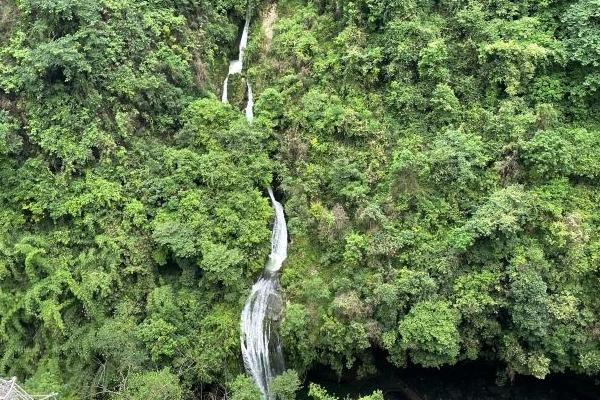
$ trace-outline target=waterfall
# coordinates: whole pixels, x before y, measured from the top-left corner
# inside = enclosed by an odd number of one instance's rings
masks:
[[[254,105],[254,101],[253,94],[250,82],[251,81],[247,80],[247,103],[245,111],[246,117],[246,119],[250,122],[252,122],[254,117],[253,110]]]
[[[281,311],[282,303],[279,293],[279,283],[277,277],[266,271],[260,279],[253,285],[251,293],[245,305],[241,316],[242,332],[242,353],[246,369],[262,392],[264,399],[271,399],[269,391],[269,383],[273,377],[282,372],[284,368],[282,346],[276,331],[279,315]]]
[[[284,371],[284,365],[281,341],[277,333],[277,328],[282,309],[282,301],[279,291],[278,272],[287,256],[287,230],[283,207],[274,197],[272,190],[269,186],[268,191],[275,213],[275,219],[272,231],[271,242],[271,253],[262,275],[254,285],[243,309],[241,317],[241,346],[245,367],[259,387],[265,399],[271,399],[269,388],[269,383],[273,377]]]
[[[261,391],[264,399],[272,400],[272,396],[269,389],[270,380],[284,370],[284,364],[282,346],[277,330],[282,309],[282,300],[280,294],[279,276],[278,272],[287,257],[287,246],[288,236],[286,222],[283,207],[275,198],[272,188],[268,186],[268,192],[275,214],[275,218],[272,230],[271,243],[271,252],[262,275],[253,286],[244,306],[241,316],[241,351],[245,367]],[[241,73],[243,68],[243,59],[248,40],[250,13],[248,13],[240,41],[238,59],[230,62],[228,74],[223,84],[222,102],[228,103],[228,81],[230,75]],[[247,103],[245,111],[246,119],[251,123],[254,117],[253,112],[254,100],[251,84],[247,79]]]
[[[227,104],[228,100],[228,84],[229,76],[241,73],[243,68],[243,61],[244,53],[247,47],[248,38],[249,32],[249,27],[250,15],[248,12],[240,41],[239,48],[238,59],[230,61],[228,73],[225,79],[223,84],[222,95],[222,102]]]
[[[275,198],[271,187],[269,187],[268,192],[275,211],[275,220],[272,231],[271,246],[271,252],[265,270],[271,273],[277,273],[287,257],[287,244],[288,240],[287,227],[283,207]]]

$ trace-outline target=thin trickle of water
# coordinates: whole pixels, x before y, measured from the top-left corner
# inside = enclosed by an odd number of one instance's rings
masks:
[[[223,103],[227,103],[228,101],[228,82],[229,76],[228,74],[224,81],[223,85],[222,94],[222,101]]]
[[[248,12],[246,19],[241,38],[239,48],[239,58],[238,58],[241,64],[243,62],[243,58],[244,52],[247,47],[247,45],[249,34],[250,15]]]
[[[247,80],[247,98],[248,96],[246,108],[245,110],[246,118],[249,122],[252,122],[254,117],[253,109],[254,105],[254,101],[252,89],[251,85],[249,80]]]
[[[287,257],[287,248],[288,236],[286,222],[283,207],[275,198],[272,188],[268,186],[268,192],[275,214],[271,240],[271,252],[262,275],[253,286],[241,314],[241,351],[245,367],[261,391],[264,399],[272,400],[272,396],[269,389],[270,380],[284,370],[283,352],[278,330],[279,321],[282,310],[282,300],[280,294],[278,272]],[[229,76],[242,72],[244,52],[247,46],[250,19],[248,14],[246,19],[240,42],[238,59],[230,62],[228,74],[223,84],[222,102],[228,103],[228,84]],[[246,118],[251,124],[254,116],[253,112],[254,100],[251,84],[247,79],[247,103],[245,111]]]

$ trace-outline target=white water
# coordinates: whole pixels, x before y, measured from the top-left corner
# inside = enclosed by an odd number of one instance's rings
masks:
[[[229,76],[241,73],[243,68],[243,61],[244,53],[247,47],[248,38],[249,32],[249,21],[250,19],[248,14],[243,30],[242,35],[240,40],[238,58],[237,60],[232,60],[230,61],[228,73],[225,79],[223,85],[222,100],[223,104],[228,102],[228,84]]]
[[[273,225],[271,241],[271,252],[262,275],[253,286],[241,314],[241,350],[245,367],[261,391],[264,399],[273,399],[268,387],[271,379],[283,371],[284,365],[282,348],[277,329],[282,308],[282,301],[279,291],[279,285],[278,272],[287,257],[287,246],[288,236],[286,222],[283,207],[275,198],[271,187],[268,187],[268,193],[275,212],[275,220]],[[247,45],[249,28],[250,14],[247,15],[240,42],[238,59],[230,62],[228,74],[223,84],[222,102],[228,103],[228,80],[230,75],[241,73],[243,69],[243,56]],[[246,118],[251,124],[254,116],[253,112],[254,100],[251,84],[247,79],[247,103],[245,111]]]
[[[269,387],[270,380],[283,371],[284,367],[282,348],[277,329],[282,308],[282,301],[279,291],[279,281],[277,275],[266,270],[252,288],[241,315],[241,349],[245,367],[263,394],[263,399],[272,399]]]
[[[287,257],[287,246],[288,238],[286,222],[283,207],[274,197],[271,187],[269,187],[268,192],[275,211],[275,220],[272,231],[271,244],[271,253],[265,268],[266,271],[273,273],[278,272]]]
[[[247,101],[246,110],[245,108],[246,119],[250,122],[252,122],[254,117],[253,109],[254,105],[254,101],[253,94],[250,82],[251,81],[247,80]]]
[[[263,394],[263,399],[271,399],[269,384],[272,378],[282,372],[284,368],[282,348],[277,329],[282,308],[282,301],[279,290],[278,272],[287,257],[287,230],[283,207],[274,197],[272,190],[269,186],[268,191],[275,213],[275,219],[272,231],[271,242],[271,253],[267,262],[264,273],[254,285],[243,309],[241,317],[241,346],[244,363],[248,372],[253,378]]]

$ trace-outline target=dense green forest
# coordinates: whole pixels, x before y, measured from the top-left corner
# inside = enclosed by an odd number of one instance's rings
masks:
[[[247,294],[269,255],[271,208],[264,188],[273,183],[285,207],[291,241],[281,280],[285,303],[281,331],[288,370],[272,384],[279,400],[291,400],[309,370],[319,365],[358,379],[377,373],[377,356],[397,366],[441,367],[465,360],[489,360],[498,366],[499,380],[508,382],[520,374],[542,378],[559,371],[600,377],[600,0],[280,0],[276,2],[229,0],[0,0],[0,377],[17,376],[31,392],[60,392],[60,399],[215,399],[254,400],[261,397],[245,374],[240,354],[239,316]],[[220,103],[220,89],[249,7],[252,21],[244,74],[233,79],[231,105]],[[243,116],[243,76],[252,80],[256,97],[255,120],[250,125]],[[310,396],[320,400],[335,399],[314,384]]]

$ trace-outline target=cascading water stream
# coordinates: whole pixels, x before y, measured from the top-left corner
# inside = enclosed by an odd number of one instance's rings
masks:
[[[282,308],[282,301],[279,290],[279,271],[287,256],[287,244],[288,238],[287,229],[283,206],[275,199],[272,188],[268,186],[268,193],[275,212],[275,219],[272,231],[271,244],[271,253],[265,267],[264,272],[252,288],[241,315],[241,349],[245,367],[261,391],[264,399],[272,400],[272,396],[269,389],[270,380],[284,370],[284,364],[282,346],[277,330]],[[223,86],[222,102],[228,103],[228,81],[230,75],[241,73],[243,68],[243,59],[248,39],[250,15],[248,12],[240,42],[238,59],[230,62],[228,74],[224,81]],[[254,101],[252,89],[249,80],[246,80],[247,92],[247,102],[245,113],[247,121],[252,123]]]
[[[253,111],[254,103],[253,94],[250,82],[247,79],[247,99],[248,97],[246,108],[245,110],[246,118],[249,122],[252,122],[254,117]]]
[[[243,61],[244,53],[247,47],[248,38],[249,32],[249,28],[250,14],[248,13],[242,33],[240,41],[239,48],[238,59],[230,61],[228,73],[225,79],[223,84],[222,97],[222,102],[227,104],[228,100],[228,81],[230,76],[241,73],[243,68]]]
[[[282,372],[284,368],[282,345],[276,329],[278,325],[282,309],[282,301],[279,291],[278,272],[287,256],[287,228],[282,205],[275,199],[271,188],[269,186],[268,191],[276,214],[271,239],[272,249],[263,274],[253,286],[241,315],[241,345],[244,362],[246,368],[260,389],[265,399],[271,399],[269,384],[272,378]]]

